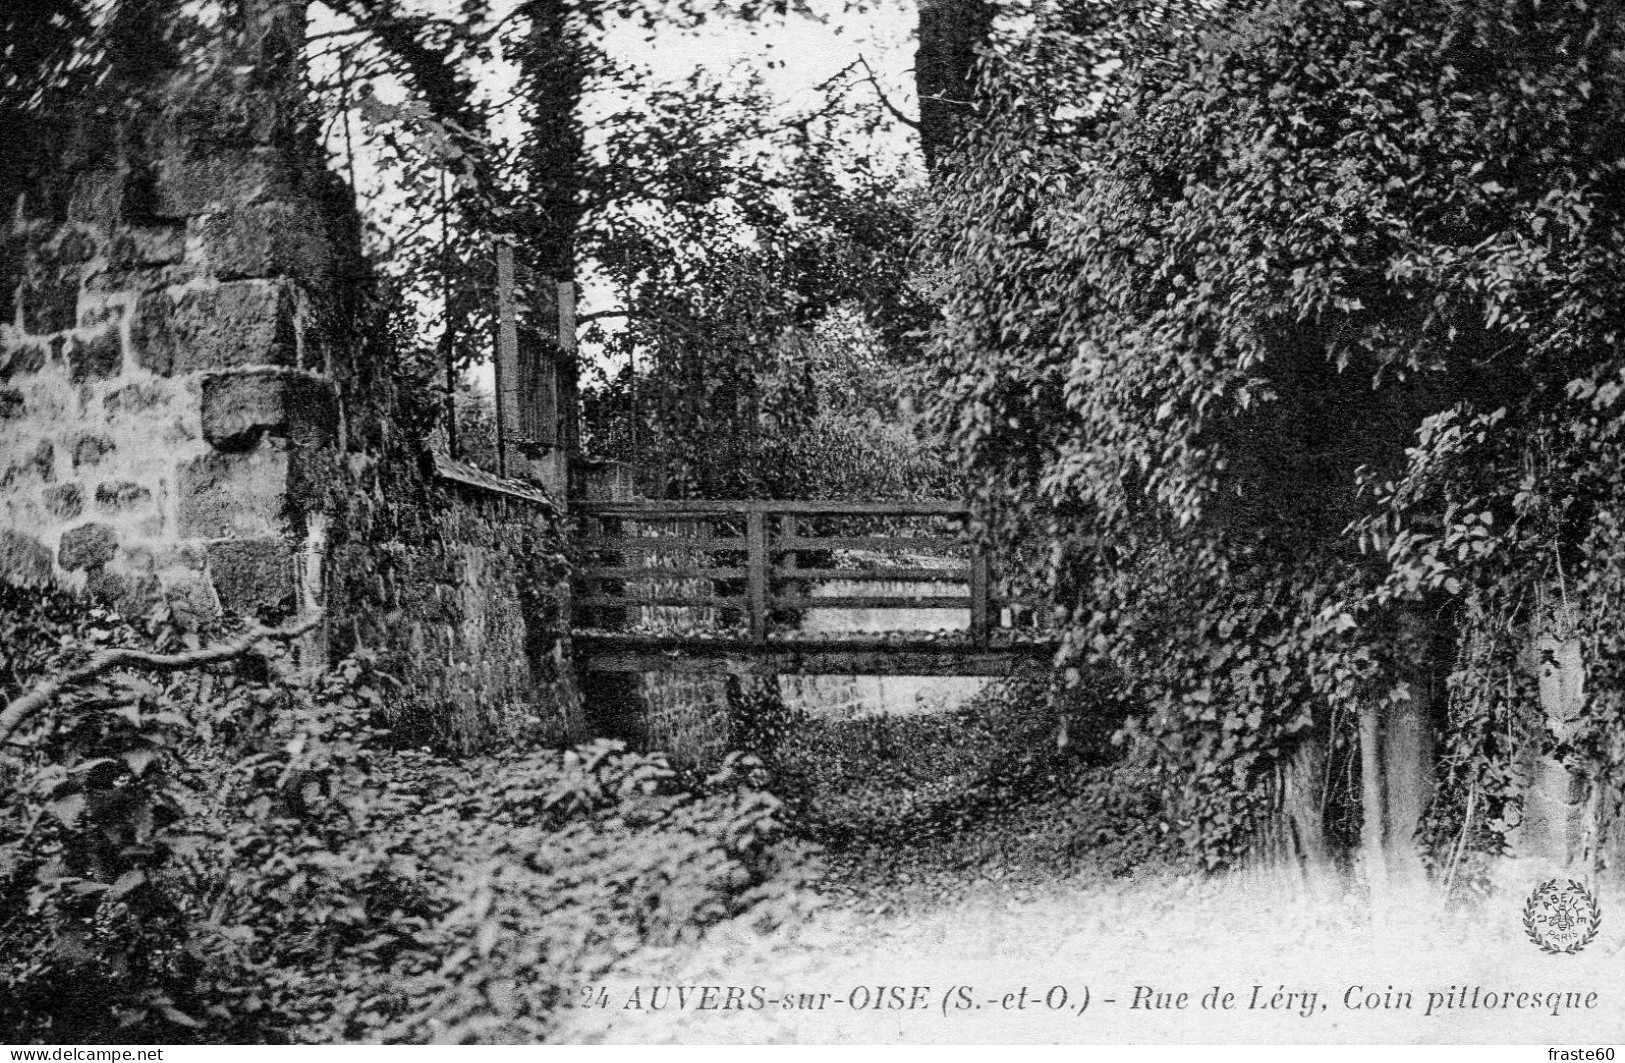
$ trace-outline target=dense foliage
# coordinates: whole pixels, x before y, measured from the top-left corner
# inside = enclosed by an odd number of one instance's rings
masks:
[[[1256,828],[1282,757],[1306,740],[1338,760],[1358,711],[1449,672],[1445,818],[1470,788],[1489,798],[1489,846],[1517,819],[1514,750],[1544,738],[1519,653],[1560,598],[1593,666],[1591,754],[1572,759],[1595,774],[1616,757],[1618,600],[1620,264],[1624,241],[1620,22],[1607,4],[1510,0],[1274,0],[1163,11],[1132,34],[1046,22],[992,80],[999,120],[987,123],[934,220],[947,316],[936,337],[940,423],[982,478],[1004,532],[1051,545],[1042,578],[1069,612],[1068,658],[1122,681],[1148,712],[1135,747],[1164,773],[1188,842],[1213,860],[1233,856]],[[1118,71],[1108,92],[1099,81],[1103,55]]]
[[[869,489],[928,494],[935,473],[894,398],[879,408],[878,431],[830,397],[894,375],[892,364],[913,354],[927,311],[910,278],[911,207],[895,154],[861,147],[868,138],[895,136],[899,118],[869,95],[873,75],[861,60],[830,78],[807,107],[789,110],[770,88],[772,60],[724,75],[703,69],[673,81],[622,53],[632,30],[707,47],[700,31],[711,21],[766,28],[860,10],[864,5],[720,4],[691,0],[531,0],[505,15],[484,2],[463,5],[456,17],[427,17],[401,10],[393,0],[336,0],[313,7],[315,32],[306,48],[310,112],[319,119],[334,166],[355,185],[375,263],[399,288],[415,367],[456,416],[459,457],[484,458],[478,411],[456,397],[469,370],[488,360],[492,305],[491,243],[511,239],[519,261],[518,295],[545,335],[554,281],[577,281],[587,294],[579,335],[589,353],[584,379],[587,446],[597,455],[644,464],[661,494],[794,497],[849,488],[821,482],[833,448]],[[832,350],[827,320],[844,329],[856,315],[866,338],[853,350]],[[518,81],[510,96],[481,85],[492,67],[509,69]],[[877,349],[884,358],[879,380],[868,372]],[[829,387],[852,353],[861,361]]]
[[[909,715],[870,714],[849,718],[792,713],[767,759],[794,829],[827,848],[829,867],[818,888],[839,895],[852,892],[873,900],[936,903],[989,882],[1035,887],[1079,875],[1122,875],[1145,870],[1170,854],[1169,838],[1152,826],[1161,810],[1154,787],[1139,767],[1116,758],[1110,735],[1122,722],[1122,708],[1092,692],[1052,700],[1042,680],[996,681],[953,710]]]
[[[828,479],[833,468],[874,491],[929,492],[934,471],[910,432],[912,418],[897,405],[898,366],[910,360],[929,311],[911,278],[912,205],[905,172],[882,153],[852,150],[850,140],[882,133],[884,115],[854,115],[848,87],[834,89],[822,112],[786,120],[759,81],[733,87],[699,71],[684,85],[644,91],[637,107],[616,115],[601,130],[608,165],[594,169],[596,191],[583,228],[583,251],[614,288],[622,329],[587,333],[617,370],[587,407],[589,441],[599,450],[649,466],[667,494],[679,497],[837,497],[853,487]]]
[[[286,661],[250,656],[232,665],[156,679],[126,671],[75,688],[5,756],[0,821],[0,1021],[10,1040],[105,1041],[381,1040],[508,1041],[542,1037],[555,1017],[558,994],[637,948],[676,942],[737,915],[773,922],[793,913],[800,874],[795,848],[786,845],[777,802],[754,785],[750,763],[733,759],[709,780],[683,778],[660,756],[633,755],[608,742],[573,751],[517,751],[462,761],[392,744],[376,720],[390,681],[355,658],[313,683],[285,673]],[[179,649],[199,641],[162,612],[133,623],[55,591],[0,589],[4,686],[8,697],[107,644]]]

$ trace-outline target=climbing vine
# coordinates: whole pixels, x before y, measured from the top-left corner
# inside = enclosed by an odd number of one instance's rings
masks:
[[[1134,33],[1047,24],[991,75],[1003,121],[986,123],[963,174],[935,212],[933,238],[945,275],[946,318],[934,337],[938,425],[988,485],[987,505],[1007,534],[1050,545],[1034,573],[1066,609],[1072,674],[1128,684],[1145,713],[1127,737],[1165,776],[1192,848],[1213,863],[1235,858],[1270,810],[1272,767],[1309,742],[1321,751],[1320,809],[1359,800],[1340,768],[1358,716],[1440,682],[1449,694],[1434,837],[1453,835],[1475,788],[1492,828],[1475,843],[1497,846],[1518,817],[1514,755],[1531,741],[1593,774],[1607,770],[1617,746],[1618,517],[1619,273],[1625,236],[1618,20],[1583,0],[1531,5],[1517,0],[1281,0],[1161,11]],[[1559,601],[1592,669],[1584,725],[1563,734],[1534,726],[1528,658]],[[1096,60],[1037,92],[1029,72],[1080,53]]]

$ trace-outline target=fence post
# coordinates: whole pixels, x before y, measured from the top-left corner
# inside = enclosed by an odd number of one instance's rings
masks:
[[[749,636],[751,641],[759,643],[765,641],[767,625],[767,610],[768,586],[767,573],[768,555],[766,537],[765,515],[760,509],[752,509],[747,516],[747,547],[748,609]]]
[[[779,534],[782,542],[790,542],[799,536],[799,518],[793,514],[782,514],[779,520]],[[787,574],[792,573],[797,566],[797,554],[793,551],[785,553],[782,565]],[[774,571],[770,565],[769,572]]]
[[[497,329],[494,361],[496,394],[496,458],[498,476],[511,476],[508,439],[520,434],[519,387],[519,358],[514,285],[515,279],[513,247],[505,241],[499,241],[495,248],[497,283]]]
[[[973,537],[971,545],[969,588],[971,601],[970,612],[970,639],[974,645],[981,647],[987,644],[989,633],[989,573],[987,557],[980,544]]]

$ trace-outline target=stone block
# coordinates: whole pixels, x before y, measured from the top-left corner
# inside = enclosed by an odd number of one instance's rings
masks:
[[[190,542],[170,542],[165,545],[159,556],[159,563],[167,569],[179,571],[188,571],[201,574],[205,571],[207,561],[206,548],[202,545]]]
[[[166,376],[173,371],[175,338],[173,331],[174,300],[166,293],[154,292],[142,296],[135,304],[130,327],[131,355],[139,366],[151,372]]]
[[[259,537],[282,532],[289,491],[289,457],[286,452],[264,449],[246,453],[210,453],[181,465],[178,472],[179,535],[183,538]]]
[[[220,279],[267,277],[285,275],[317,283],[330,271],[331,262],[328,244],[317,216],[307,210],[296,210],[282,204],[224,211],[196,219],[193,224],[205,266]]]
[[[26,342],[19,344],[5,352],[4,361],[0,363],[0,379],[9,379],[16,376],[35,373],[44,367],[49,359],[49,351],[46,344],[38,342]]]
[[[249,613],[264,607],[284,606],[293,600],[295,588],[292,550],[288,542],[278,537],[215,542],[208,545],[208,573],[222,608],[228,612]]]
[[[116,415],[124,413],[139,414],[150,410],[164,402],[167,396],[163,386],[152,382],[143,381],[124,386],[108,394],[104,401],[105,408],[110,415]]]
[[[42,261],[55,265],[79,265],[91,259],[96,251],[96,242],[83,228],[66,228],[53,244],[47,246],[41,255]]]
[[[75,178],[68,206],[68,217],[72,221],[110,231],[118,219],[124,195],[124,175],[113,169],[83,171]]]
[[[214,145],[253,146],[271,144],[282,120],[282,110],[278,100],[239,78],[222,78],[215,91],[190,93],[175,116],[177,126],[189,141]]]
[[[152,209],[156,216],[166,218],[185,218],[221,209],[228,209],[288,196],[292,192],[290,174],[275,148],[251,150],[217,151],[199,157],[178,153],[161,161],[156,169]]]
[[[192,277],[185,267],[177,265],[132,266],[120,266],[108,260],[101,260],[86,272],[84,290],[88,295],[106,297],[159,292],[190,281]]]
[[[95,496],[97,505],[102,511],[115,513],[124,512],[145,505],[151,501],[153,493],[147,488],[133,481],[105,481],[97,485]]]
[[[180,262],[184,257],[186,245],[185,227],[179,223],[134,225],[120,227],[110,242],[108,258],[110,265],[123,269],[169,265]]]
[[[123,356],[121,339],[117,329],[108,328],[87,338],[75,338],[68,348],[67,355],[71,380],[77,384],[91,380],[104,379],[117,375],[122,368]]]
[[[217,449],[228,450],[250,449],[257,445],[262,435],[268,432],[281,433],[287,424],[287,393],[289,382],[285,374],[256,372],[242,374],[205,376],[201,386],[201,421],[204,438]]]
[[[79,517],[83,510],[83,489],[78,483],[65,483],[45,488],[42,492],[42,502],[47,512],[60,520],[69,520]]]
[[[124,547],[119,566],[120,571],[128,573],[133,572],[150,573],[157,570],[157,551],[153,545],[139,542]]]
[[[82,330],[89,330],[108,325],[116,328],[124,309],[121,304],[114,302],[101,302],[89,301],[82,296],[78,312],[77,327]]]
[[[0,486],[6,486],[33,477],[47,483],[55,482],[54,459],[55,455],[54,445],[48,440],[41,440],[26,457],[20,457],[6,464],[0,475]]]
[[[77,310],[79,294],[79,278],[74,272],[38,278],[24,285],[21,292],[23,331],[34,334],[45,334],[59,332],[73,328],[77,321]]]
[[[52,574],[52,561],[49,549],[38,540],[30,536],[7,529],[0,529],[0,574],[17,582],[38,583],[48,581]]]
[[[158,177],[154,164],[145,157],[126,156],[128,167],[124,175],[118,222],[126,225],[169,224],[158,216]],[[154,150],[162,150],[155,143]]]
[[[159,576],[163,599],[177,615],[195,623],[214,617],[219,610],[218,601],[208,581],[192,574],[169,572]]]
[[[93,569],[103,566],[116,555],[118,541],[114,529],[103,523],[89,523],[70,529],[63,533],[58,550],[58,562],[64,570]]]
[[[170,421],[162,437],[165,443],[171,445],[177,445],[192,442],[198,438],[198,434],[185,418],[178,417]]]
[[[299,445],[312,447],[330,445],[335,441],[337,424],[337,399],[329,383],[300,373],[271,371],[205,376],[202,385],[202,426],[205,439],[221,450],[251,449],[265,434],[288,437]]]
[[[126,617],[140,616],[160,600],[162,589],[157,577],[149,574],[128,574],[96,569],[91,571],[86,582],[86,592],[90,597],[107,605],[114,611]]]
[[[208,288],[190,289],[175,297],[165,293],[151,293],[139,299],[132,325],[132,344],[137,361],[148,370],[163,375],[237,366],[291,364],[295,356],[294,307],[292,294],[284,284],[262,281],[234,281]]]
[[[75,441],[72,456],[74,470],[99,465],[104,457],[115,449],[113,441],[105,435],[97,433],[83,434]]]

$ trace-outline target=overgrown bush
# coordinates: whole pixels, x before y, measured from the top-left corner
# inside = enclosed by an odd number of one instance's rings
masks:
[[[180,708],[195,699],[202,678],[192,674],[163,685],[128,673],[114,673],[64,692],[53,710],[22,730],[0,761],[0,1024],[10,1039],[51,1036],[74,1040],[177,1040],[198,1023],[191,991],[218,956],[191,913],[185,864],[201,843],[207,799],[201,777],[186,756],[195,722]],[[161,613],[138,624],[59,592],[0,586],[0,682],[9,701],[42,679],[83,663],[91,651],[117,645],[174,651],[194,642]]]
[[[1075,1],[1076,21],[1041,17],[991,76],[990,114],[928,219],[945,295],[931,381],[938,421],[983,490],[1003,541],[1036,541],[1049,596],[1066,610],[1064,656],[1082,668],[1111,669],[1147,712],[1135,740],[1159,773],[1191,855],[1212,866],[1243,855],[1289,789],[1326,822],[1381,815],[1347,780],[1357,721],[1417,707],[1437,688],[1448,705],[1442,764],[1386,765],[1389,777],[1440,783],[1433,840],[1464,836],[1497,850],[1519,818],[1518,756],[1556,755],[1618,800],[1622,742],[1619,718],[1621,455],[1620,264],[1625,261],[1624,28],[1614,7],[1577,0],[1269,0],[1229,3]],[[1552,625],[1580,645],[1588,672],[1582,722],[1553,733],[1520,661]],[[1490,831],[1467,830],[1467,793]],[[1320,781],[1277,785],[1300,768]]]
[[[1165,845],[1153,822],[1160,810],[1147,776],[1122,761],[1111,739],[1123,722],[1123,708],[1095,692],[1071,692],[1055,697],[1045,681],[1021,680],[992,686],[960,710],[917,716],[876,715],[832,722],[803,716],[783,730],[772,760],[775,790],[785,798],[797,831],[827,847],[838,863],[852,859],[867,865],[864,877],[959,882],[966,871],[1043,880],[1088,868],[1124,872],[1157,857]]]
[[[118,671],[68,691],[3,756],[5,795],[0,800],[0,1030],[16,1041],[509,1040],[544,1037],[563,990],[647,944],[671,944],[727,917],[780,920],[793,910],[799,851],[786,842],[777,801],[756,787],[750,761],[735,759],[708,780],[684,779],[663,760],[602,742],[576,751],[524,750],[456,761],[427,749],[397,748],[377,722],[391,684],[359,656],[312,680],[291,673],[282,657],[249,655],[225,665],[160,677]],[[133,623],[54,590],[0,588],[1,676],[8,699],[104,645],[143,646],[167,653],[209,641],[162,611]]]

